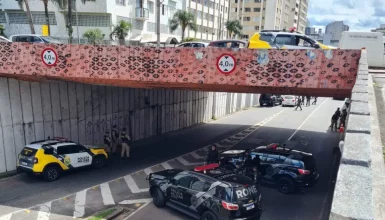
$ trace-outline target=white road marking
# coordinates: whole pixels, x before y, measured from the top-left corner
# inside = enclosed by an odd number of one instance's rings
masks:
[[[296,130],[289,138],[288,141],[290,141],[294,136],[301,128],[310,118],[327,100],[326,98],[317,108],[312,111],[312,112],[303,122]]]
[[[195,152],[192,152],[190,155],[196,159],[201,159],[205,157],[199,155]]]
[[[101,193],[103,200],[104,205],[115,205],[114,199],[113,199],[109,184],[110,183],[104,183],[100,185]]]
[[[203,162],[199,162],[191,163],[187,161],[182,157],[179,157],[176,159],[180,162],[185,166],[199,165],[203,164]]]
[[[50,202],[49,202],[42,204],[40,207],[40,211],[38,213],[37,220],[49,220],[49,218],[51,210],[51,205],[52,203]]]
[[[151,174],[149,173],[153,173],[153,172],[151,168],[146,168],[145,170],[144,168],[144,173],[147,175]]]
[[[74,210],[73,218],[79,218],[83,217],[85,213],[85,209],[86,197],[87,189],[80,191],[76,193],[75,203]]]
[[[12,213],[5,215],[0,217],[0,220],[10,220],[12,216]]]
[[[143,205],[133,212],[123,220],[127,220],[142,209],[143,208],[147,206],[149,203],[150,205],[150,203],[152,199],[148,199],[148,202]]]
[[[160,164],[167,170],[168,169],[174,169],[167,163],[169,162],[164,162]]]
[[[146,199],[129,200],[125,200],[121,202],[118,203],[120,204],[129,204],[144,203],[151,202],[152,200],[152,198],[148,198]]]
[[[145,192],[149,190],[148,188],[143,189],[139,189],[138,185],[136,184],[131,175],[128,175],[124,177],[125,180],[132,193],[136,193]]]

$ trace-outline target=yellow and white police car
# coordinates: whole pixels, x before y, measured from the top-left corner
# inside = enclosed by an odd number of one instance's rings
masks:
[[[32,142],[24,147],[18,157],[17,166],[17,171],[35,175],[36,176],[41,176],[48,181],[53,181],[58,179],[63,171],[76,170],[74,169],[90,166],[97,168],[101,168],[105,165],[108,158],[108,155],[104,149],[87,145],[83,145],[61,138],[50,139]]]

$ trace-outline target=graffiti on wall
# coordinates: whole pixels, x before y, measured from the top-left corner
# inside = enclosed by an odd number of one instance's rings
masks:
[[[352,89],[354,85],[358,68],[358,62],[361,55],[360,50],[308,50],[304,49],[292,50],[256,50],[246,49],[234,50],[223,48],[163,48],[93,45],[53,45],[22,43],[0,43],[0,74],[12,74],[57,77],[65,77],[84,82],[93,82],[97,79],[99,83],[114,80],[117,86],[123,79],[127,82],[148,83],[161,82],[165,88],[167,84],[202,85],[220,85],[224,87],[230,85],[260,87],[290,87],[344,89]],[[230,74],[223,74],[216,68],[216,60],[225,53],[230,54],[236,59],[236,70]],[[43,63],[40,56],[42,51],[48,47],[53,48],[57,53],[59,58],[56,67],[46,67]]]

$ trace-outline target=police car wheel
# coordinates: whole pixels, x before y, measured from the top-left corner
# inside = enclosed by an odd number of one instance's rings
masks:
[[[164,206],[166,202],[165,197],[163,193],[159,188],[155,188],[152,193],[153,201],[155,205],[155,206],[159,207],[163,207]]]
[[[201,220],[218,220],[217,216],[211,211],[207,211],[203,213],[201,217]]]
[[[96,156],[93,160],[93,167],[98,169],[104,167],[105,165],[105,157],[101,156]]]
[[[43,176],[44,174],[44,179],[47,181],[53,181],[57,180],[60,176],[60,169],[56,166],[51,166],[47,167],[44,171]]]
[[[283,177],[278,180],[278,187],[280,188],[278,188],[281,193],[288,194],[294,192],[294,182],[290,179],[286,177]]]

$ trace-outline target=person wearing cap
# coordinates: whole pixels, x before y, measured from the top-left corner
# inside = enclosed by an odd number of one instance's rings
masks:
[[[126,132],[126,128],[123,128],[120,136],[121,142],[121,148],[122,146],[121,152],[121,156],[122,160],[124,158],[124,154],[126,154],[126,157],[129,158],[130,156],[130,147],[131,139],[127,133]]]
[[[104,136],[104,148],[107,153],[110,153],[111,149],[111,137],[109,131],[106,131],[105,135]]]
[[[119,134],[117,130],[117,126],[115,125],[114,124],[112,129],[111,136],[111,140],[112,140],[111,144],[112,148],[112,152],[110,152],[115,154],[116,152],[119,139]]]

